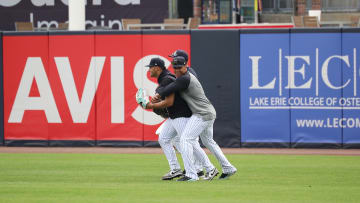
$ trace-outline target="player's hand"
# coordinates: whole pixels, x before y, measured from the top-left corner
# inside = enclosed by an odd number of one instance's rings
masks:
[[[157,101],[157,102],[161,101],[161,97],[157,92],[152,98],[152,100]],[[154,103],[156,103],[155,101]]]
[[[142,108],[146,109],[150,109],[154,108],[152,107],[152,103],[150,102],[145,103],[147,102],[140,102],[139,104]]]
[[[157,103],[161,101],[161,97],[160,99],[153,97],[151,99],[152,104],[153,103]]]

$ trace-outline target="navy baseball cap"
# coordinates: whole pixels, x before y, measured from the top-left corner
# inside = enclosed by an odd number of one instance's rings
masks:
[[[174,69],[180,68],[186,65],[186,61],[184,57],[180,56],[176,56],[178,57],[174,57],[172,61],[172,64]]]
[[[151,67],[158,66],[162,68],[163,69],[165,69],[165,63],[162,59],[158,58],[152,58],[149,64],[144,67]]]
[[[184,58],[187,63],[188,59],[188,55],[184,50],[178,49],[180,50],[177,50],[172,54],[168,56],[173,58],[179,56],[185,57]]]

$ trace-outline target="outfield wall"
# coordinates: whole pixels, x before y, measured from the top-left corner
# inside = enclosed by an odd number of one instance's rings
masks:
[[[242,140],[245,146],[260,146],[279,145],[297,147],[332,147],[336,148],[345,147],[350,147],[351,143],[359,143],[359,127],[356,123],[359,118],[359,104],[346,104],[341,101],[359,99],[358,80],[356,60],[354,53],[359,47],[355,44],[348,43],[349,37],[353,37],[354,33],[342,33],[340,29],[293,29],[288,32],[282,31],[266,33],[266,31],[242,31],[240,39],[241,58],[240,73],[250,77],[241,77]]]
[[[241,147],[240,143],[241,139],[240,134],[240,93],[239,76],[240,72],[239,65],[239,32],[236,30],[215,30],[210,32],[202,30],[191,31],[191,60],[192,65],[197,72],[199,78],[209,99],[215,107],[217,111],[217,118],[214,127],[214,138],[220,145],[230,147]]]
[[[359,84],[360,74],[358,58],[360,45],[360,29],[344,29],[211,30],[170,31],[48,32],[4,32],[2,40],[3,48],[3,101],[4,130],[1,130],[0,142],[9,146],[158,146],[155,131],[164,119],[151,112],[144,110],[135,103],[134,95],[139,87],[145,87],[149,93],[153,93],[157,85],[155,80],[150,77],[144,66],[155,56],[161,57],[166,61],[166,65],[170,67],[170,53],[177,49],[183,49],[191,55],[190,65],[196,70],[208,97],[217,110],[217,119],[214,126],[214,139],[223,147],[271,147],[360,148],[360,109]]]
[[[0,86],[0,145],[1,147],[4,143],[4,123],[3,102],[4,101],[3,94],[3,58],[3,53],[2,38],[2,34],[0,31],[0,81],[1,79]]]

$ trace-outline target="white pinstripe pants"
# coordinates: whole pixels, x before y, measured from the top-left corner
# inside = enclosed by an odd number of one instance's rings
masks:
[[[180,152],[180,135],[176,130],[176,128],[183,129],[189,118],[186,118],[182,117],[184,118],[171,119],[167,119],[159,128],[157,132],[159,135],[158,141],[168,161],[170,169],[173,170],[177,169],[181,169],[181,168],[176,156],[176,153],[173,146],[175,146],[178,151]],[[203,170],[203,166],[199,159],[195,157],[195,167],[197,171],[201,171]],[[174,128],[174,125],[179,127]]]
[[[236,168],[230,164],[217,144],[213,139],[213,128],[214,120],[204,121],[200,116],[196,115],[192,115],[189,120],[180,138],[180,143],[182,150],[182,156],[186,172],[186,176],[191,177],[189,178],[197,179],[196,170],[193,164],[192,164],[194,159],[193,152],[198,144],[199,146],[198,139],[200,135],[204,145],[212,152],[220,163],[222,167],[224,173],[228,173],[231,172],[236,171]],[[202,152],[206,155],[201,157],[204,157],[203,163],[210,162],[203,149]]]
[[[218,144],[217,144],[213,138],[213,125],[215,120],[211,120],[209,121],[205,121],[203,122],[208,122],[207,126],[204,130],[200,135],[201,140],[205,147],[209,149],[211,152],[216,158],[220,164],[222,168],[222,172],[225,173],[229,173],[233,172],[237,170],[228,160],[225,156]]]

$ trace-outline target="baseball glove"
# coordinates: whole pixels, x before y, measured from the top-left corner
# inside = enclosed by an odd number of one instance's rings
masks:
[[[146,97],[146,93],[144,89],[140,88],[139,88],[136,94],[135,99],[136,97],[136,102],[141,105],[142,105],[143,108],[147,108],[146,107],[149,102],[149,99],[147,95]]]

